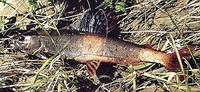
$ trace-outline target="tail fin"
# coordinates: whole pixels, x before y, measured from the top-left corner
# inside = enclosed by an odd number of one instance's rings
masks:
[[[179,64],[177,56],[175,51],[171,51],[173,52],[168,53],[169,57],[169,59],[166,63],[165,61],[165,68],[166,66],[169,70],[173,71],[176,71],[180,69],[180,64]],[[178,50],[180,56],[183,61],[183,58],[188,59],[192,58],[191,57],[190,50],[192,52],[198,47],[196,46],[190,46],[186,47],[183,47]],[[185,69],[185,66],[184,67]]]
[[[192,52],[198,47],[196,46],[190,45],[187,47],[182,47],[178,49],[180,50],[178,50],[181,58],[186,58],[187,59],[191,58],[190,51]],[[169,52],[167,53],[169,54],[176,57],[176,52],[174,51]]]

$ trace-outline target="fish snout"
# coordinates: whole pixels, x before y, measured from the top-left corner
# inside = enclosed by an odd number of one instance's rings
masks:
[[[19,50],[23,49],[21,48],[23,43],[24,37],[17,35],[19,36],[10,36],[6,38],[1,39],[2,41],[0,43],[3,47],[8,49],[9,50]]]
[[[23,52],[27,51],[33,49],[31,48],[35,46],[35,43],[37,43],[36,39],[37,41],[37,38],[31,36],[27,36],[19,35],[21,36],[17,36],[13,37],[10,41],[11,41],[10,44],[11,42],[10,47],[15,50],[19,50]]]

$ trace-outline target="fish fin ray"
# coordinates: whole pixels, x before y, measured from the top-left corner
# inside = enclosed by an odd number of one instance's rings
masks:
[[[87,61],[86,64],[86,69],[89,75],[92,76],[96,75],[96,71],[98,68],[100,64],[100,62],[98,61]]]

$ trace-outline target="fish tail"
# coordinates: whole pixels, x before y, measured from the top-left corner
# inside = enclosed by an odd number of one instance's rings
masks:
[[[168,57],[169,58],[164,61],[164,66],[171,71],[175,71],[180,70],[180,65],[177,55],[175,51],[169,53],[167,53]],[[178,50],[178,52],[180,56],[181,61],[183,61],[184,57],[186,59],[190,59],[191,57],[191,52],[192,52],[198,47],[196,46],[189,46],[187,47],[183,47]],[[186,65],[184,64],[183,63],[183,67],[186,68]]]

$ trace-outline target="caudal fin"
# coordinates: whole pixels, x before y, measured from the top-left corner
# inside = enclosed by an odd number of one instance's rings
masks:
[[[178,61],[177,55],[175,51],[172,51],[168,53],[169,57],[169,59],[166,63],[165,61],[165,68],[166,66],[169,70],[174,71],[180,70],[180,65]],[[179,52],[180,57],[183,61],[184,57],[186,59],[190,59],[191,57],[190,50],[192,52],[198,47],[196,46],[192,46],[191,44],[191,46],[179,48],[178,52]],[[184,65],[184,68],[186,68],[186,65]]]

